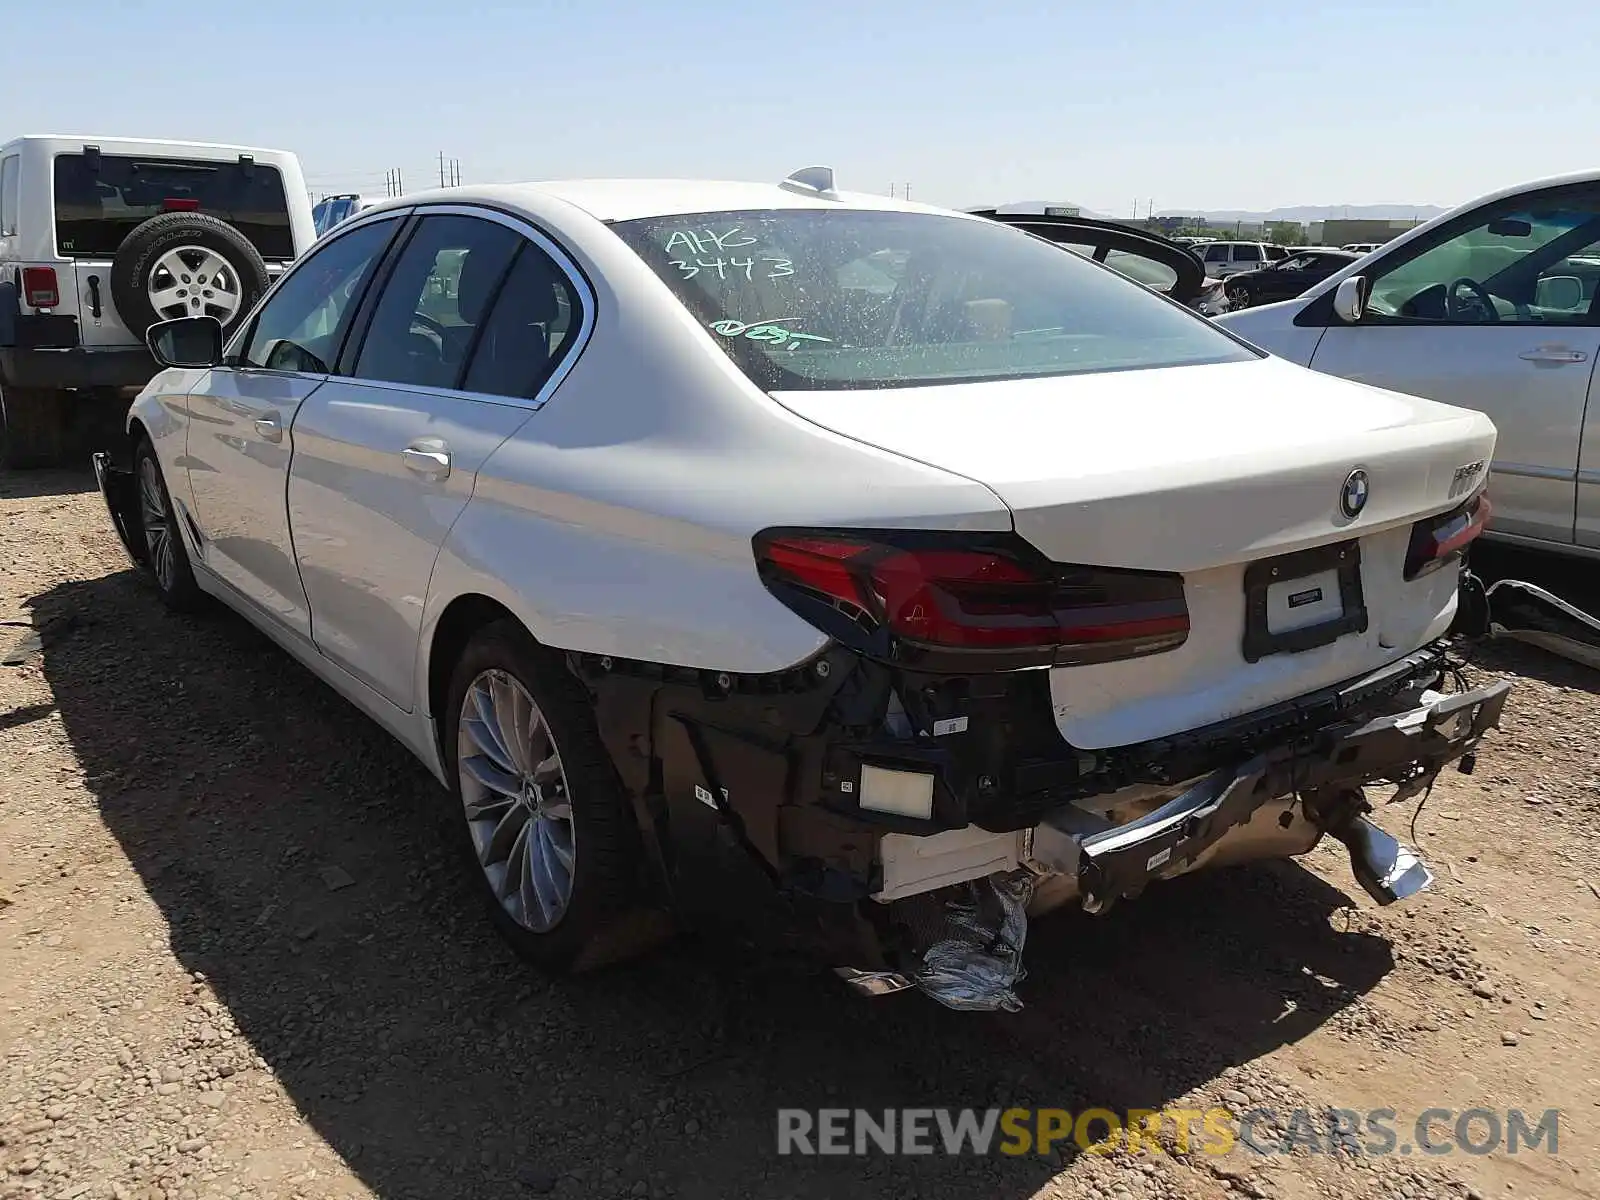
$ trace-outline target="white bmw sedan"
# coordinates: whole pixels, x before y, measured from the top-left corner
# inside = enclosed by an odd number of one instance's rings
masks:
[[[623,180],[464,188],[386,201],[336,227],[284,276],[226,346],[214,320],[184,317],[149,331],[162,371],[130,408],[127,445],[95,456],[100,483],[123,541],[174,610],[220,598],[386,728],[451,791],[469,857],[500,927],[520,951],[547,964],[581,964],[639,912],[783,912],[863,991],[919,986],[958,1007],[1010,1007],[1026,916],[1073,900],[1097,911],[1156,880],[1225,861],[1302,854],[1328,832],[1348,844],[1358,880],[1386,903],[1427,884],[1425,866],[1367,820],[1366,783],[1419,789],[1498,719],[1506,684],[1450,694],[1445,683],[1464,549],[1488,519],[1480,488],[1496,435],[1485,416],[1337,380],[1275,360],[1112,270],[992,220],[836,189],[826,168],[808,168],[778,185]]]

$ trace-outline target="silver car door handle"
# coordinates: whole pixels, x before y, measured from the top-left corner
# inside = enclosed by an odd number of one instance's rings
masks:
[[[254,429],[259,436],[266,441],[273,443],[281,442],[283,435],[283,430],[280,417],[277,413],[273,412],[254,420]]]
[[[416,473],[440,480],[448,477],[451,469],[451,457],[448,449],[440,442],[412,444],[401,451],[401,459],[405,466]]]
[[[1550,346],[1537,348],[1522,353],[1518,356],[1523,360],[1538,363],[1561,364],[1575,364],[1587,361],[1588,356],[1585,352],[1559,347]]]

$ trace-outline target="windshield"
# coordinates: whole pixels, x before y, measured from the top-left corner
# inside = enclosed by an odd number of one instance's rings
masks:
[[[1249,360],[1254,354],[1201,318],[1108,270],[1031,235],[987,220],[924,213],[799,209],[701,213],[619,222],[612,228],[644,258],[754,382],[769,390],[846,389],[1021,378]]]
[[[155,159],[116,155],[61,154],[54,164],[56,234],[61,255],[80,257],[111,257],[132,229],[152,217],[171,211],[197,212],[222,219],[238,229],[265,259],[291,259],[294,251],[288,207],[281,176],[274,167],[237,161]]]

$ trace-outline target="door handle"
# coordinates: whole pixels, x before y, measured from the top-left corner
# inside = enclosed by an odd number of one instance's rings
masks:
[[[271,412],[254,421],[254,428],[257,434],[264,440],[271,443],[281,443],[283,435],[283,430],[279,413]]]
[[[406,467],[414,472],[436,480],[443,480],[449,476],[451,469],[451,456],[447,446],[441,439],[430,438],[418,440],[401,451],[401,460]]]
[[[1549,364],[1575,364],[1587,361],[1588,357],[1586,352],[1555,346],[1542,346],[1519,354],[1519,358],[1526,361]]]

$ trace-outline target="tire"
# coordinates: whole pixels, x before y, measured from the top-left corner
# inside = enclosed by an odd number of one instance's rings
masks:
[[[135,448],[134,471],[139,518],[138,532],[145,540],[144,570],[154,585],[161,600],[171,610],[185,613],[197,611],[204,605],[205,596],[196,583],[179,527],[179,523],[153,447],[148,438],[141,437]]]
[[[212,315],[222,321],[225,333],[231,332],[253,308],[270,283],[264,260],[249,241],[238,229],[217,218],[196,213],[169,213],[150,218],[129,233],[115,255],[110,275],[111,297],[126,327],[142,339],[150,325],[180,315]],[[158,309],[152,298],[152,287],[165,292],[171,301]],[[218,259],[225,270],[218,274]]]
[[[67,399],[62,393],[46,389],[23,389],[0,384],[0,467],[13,470],[64,465],[70,457],[71,434]]]
[[[514,620],[490,623],[471,638],[456,665],[438,732],[466,857],[499,932],[521,957],[549,969],[569,969],[604,936],[635,898],[640,837],[631,809],[597,730],[589,697],[560,655],[541,646]],[[527,720],[527,735],[512,754],[522,760],[496,763],[497,753],[480,703],[487,695],[494,716],[517,687],[536,708],[541,721]],[[546,889],[531,884],[531,873],[514,880],[503,864],[513,858],[521,838],[531,839],[544,864]],[[548,746],[559,765],[557,773],[546,772],[530,798],[526,780],[537,757],[549,761],[541,747]],[[517,782],[504,768],[522,769],[522,797],[513,802],[482,781],[495,771],[502,786]],[[567,889],[563,906],[545,905],[541,896],[556,897],[564,863]],[[462,714],[468,704],[478,736],[462,731]],[[563,805],[570,816],[563,843],[559,811]],[[570,859],[557,852],[564,845]]]
[[[1243,286],[1232,288],[1225,288],[1225,294],[1229,302],[1229,311],[1238,311],[1250,307],[1252,303],[1251,293]]]

